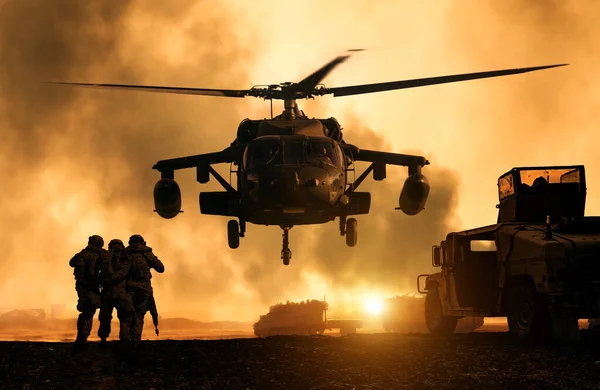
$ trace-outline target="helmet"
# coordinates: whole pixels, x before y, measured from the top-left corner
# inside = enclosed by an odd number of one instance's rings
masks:
[[[112,249],[116,247],[120,247],[122,250],[124,247],[124,246],[123,242],[119,239],[114,239],[109,242],[108,247],[110,249]]]
[[[93,235],[89,237],[88,241],[88,245],[92,245],[97,246],[101,248],[104,246],[104,242],[102,237],[98,235]]]
[[[536,178],[532,184],[532,187],[541,187],[549,183],[548,182],[543,176],[539,176],[541,177]]]
[[[145,246],[145,241],[143,237],[141,235],[137,234],[133,235],[129,238],[129,245],[132,245],[137,243],[144,244]]]

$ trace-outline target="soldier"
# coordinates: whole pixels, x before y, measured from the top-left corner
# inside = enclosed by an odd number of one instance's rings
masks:
[[[113,308],[116,308],[118,317],[120,322],[120,329],[119,338],[127,346],[130,341],[130,332],[134,308],[131,297],[127,291],[127,280],[130,276],[131,266],[125,254],[125,248],[123,242],[118,239],[112,239],[108,246],[108,251],[101,264],[101,278],[102,288],[101,305],[99,317],[100,325],[98,331],[98,335],[101,340],[101,347],[106,346],[106,340],[110,334]]]
[[[129,245],[126,249],[127,258],[131,265],[131,273],[127,285],[127,289],[132,298],[135,312],[133,317],[131,337],[133,349],[137,347],[141,339],[145,315],[147,311],[153,309],[155,305],[151,283],[152,276],[150,270],[155,269],[158,273],[163,273],[165,268],[163,264],[153,253],[151,248],[147,246],[142,236],[137,234],[131,236],[129,240]]]
[[[87,348],[87,340],[91,331],[93,318],[97,309],[100,307],[100,295],[99,274],[100,258],[107,252],[103,248],[104,243],[103,238],[97,235],[94,235],[89,238],[87,247],[77,254],[70,260],[69,265],[74,268],[74,274],[76,282],[76,289],[78,296],[77,310],[80,312],[77,323],[77,337],[74,345],[74,349],[77,353]]]

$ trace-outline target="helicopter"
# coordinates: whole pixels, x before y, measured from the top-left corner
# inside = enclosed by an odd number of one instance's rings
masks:
[[[202,214],[231,217],[227,224],[228,246],[237,249],[249,223],[259,225],[278,225],[283,231],[281,257],[284,265],[289,265],[292,255],[289,245],[289,233],[292,226],[328,223],[338,218],[340,235],[345,236],[347,246],[354,247],[357,243],[357,220],[353,216],[369,214],[371,200],[370,193],[356,191],[370,173],[375,181],[385,180],[387,165],[408,167],[408,175],[400,192],[398,209],[411,216],[419,213],[424,209],[431,187],[421,169],[430,163],[425,157],[363,149],[343,140],[342,127],[335,118],[309,118],[298,106],[296,101],[331,94],[337,97],[394,90],[523,73],[567,65],[563,64],[501,70],[379,83],[328,88],[320,82],[336,67],[362,48],[346,51],[300,81],[257,86],[241,90],[193,88],[118,84],[102,84],[59,82],[50,83],[86,87],[236,98],[255,97],[271,101],[271,119],[245,119],[239,124],[235,140],[221,151],[158,161],[152,168],[160,172],[161,176],[153,191],[155,211],[161,218],[170,219],[181,213],[181,192],[174,175],[175,170],[195,168],[197,181],[202,184],[209,183],[211,175],[223,187],[223,191],[199,193],[199,206]],[[236,189],[212,167],[221,163],[231,163],[230,173],[236,173],[237,183]],[[349,180],[349,172],[355,172],[355,162],[370,162],[369,166],[354,180]],[[284,108],[282,114],[272,117],[272,100],[283,100]]]

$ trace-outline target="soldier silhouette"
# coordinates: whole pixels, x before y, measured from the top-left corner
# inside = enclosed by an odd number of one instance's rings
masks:
[[[127,285],[127,290],[131,296],[134,308],[134,312],[131,335],[132,345],[134,349],[138,346],[142,335],[145,314],[155,306],[152,286],[151,285],[151,268],[162,274],[165,269],[163,264],[153,253],[151,248],[147,246],[145,241],[141,235],[136,234],[131,236],[129,240],[129,245],[125,250],[128,260],[131,265],[131,273]]]
[[[94,235],[89,237],[88,244],[83,250],[78,253],[70,260],[69,265],[74,268],[75,285],[78,296],[77,309],[80,313],[77,322],[77,337],[74,344],[74,351],[78,352],[87,349],[87,340],[90,334],[94,315],[96,311],[100,306],[100,285],[99,274],[101,258],[107,253],[103,248],[104,242],[102,236]]]
[[[129,345],[131,337],[131,326],[134,309],[131,295],[127,291],[127,281],[131,273],[131,266],[125,253],[125,247],[122,241],[118,239],[112,239],[108,246],[108,251],[104,257],[101,266],[101,280],[102,286],[101,305],[99,317],[100,325],[98,331],[98,335],[101,340],[101,347],[104,347],[106,340],[110,334],[113,309],[116,309],[120,324],[120,328],[119,337],[125,346]]]

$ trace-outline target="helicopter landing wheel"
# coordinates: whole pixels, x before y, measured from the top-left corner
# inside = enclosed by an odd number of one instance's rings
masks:
[[[230,220],[227,225],[228,241],[229,246],[231,249],[235,249],[239,247],[240,239],[239,223],[235,220]]]
[[[288,266],[292,256],[291,250],[289,248],[289,233],[290,227],[285,226],[287,227],[282,227],[283,231],[283,247],[281,253],[281,259],[283,260],[283,264]]]
[[[349,218],[346,223],[346,242],[349,247],[353,247],[356,245],[357,241],[357,220],[354,218]]]
[[[283,264],[287,266],[288,265],[289,265],[292,255],[292,253],[290,249],[288,248],[283,250],[282,249],[281,255],[282,261],[283,259]]]

